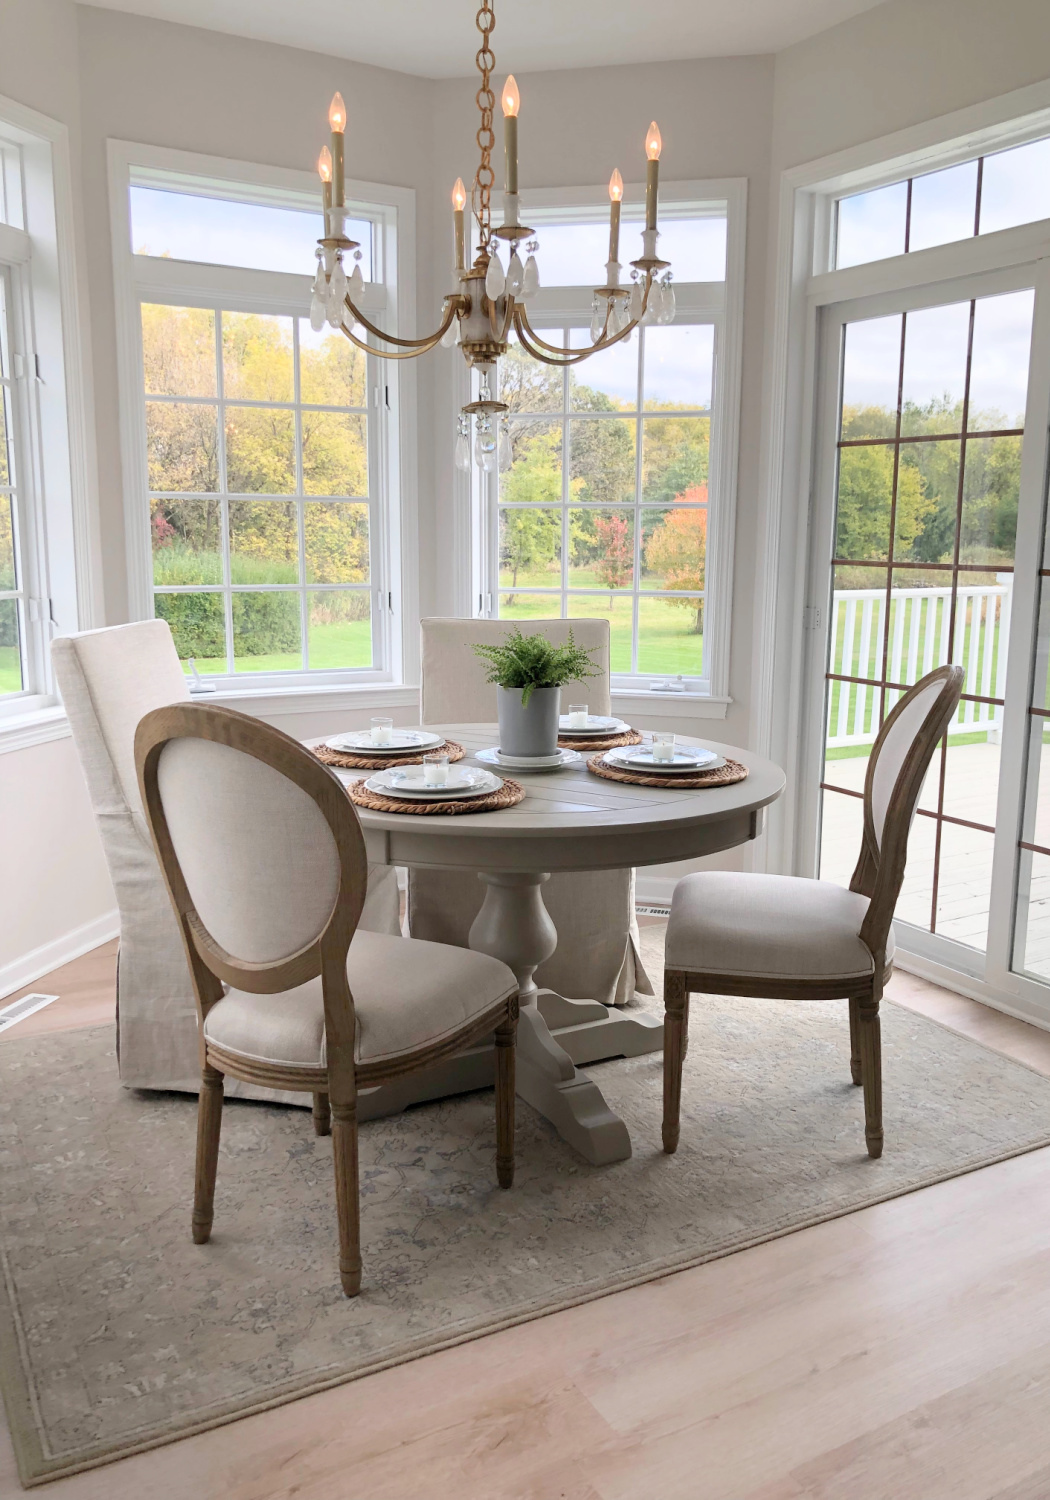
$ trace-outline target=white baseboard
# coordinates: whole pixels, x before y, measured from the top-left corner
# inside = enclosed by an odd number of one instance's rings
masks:
[[[984,1004],[1005,1014],[1045,1030],[1050,1030],[1050,1024],[1045,1009],[1029,1003],[1022,997],[1004,995],[978,978],[969,976],[926,957],[903,949],[898,941],[894,962],[894,967],[936,984],[944,988]]]
[[[0,999],[33,983],[42,976],[61,966],[70,962],[119,935],[119,916],[114,909],[5,965],[0,966]]]
[[[675,886],[678,882],[677,877],[664,877],[648,875],[638,871],[636,878],[636,901],[643,905],[655,905],[669,907]]]

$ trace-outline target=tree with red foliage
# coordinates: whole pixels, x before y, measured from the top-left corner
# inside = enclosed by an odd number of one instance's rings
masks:
[[[706,553],[707,509],[708,490],[706,484],[693,485],[674,497],[671,510],[667,512],[646,543],[646,562],[649,573],[662,579],[662,586],[667,590],[700,592],[703,588]],[[694,633],[702,633],[703,602],[688,598],[670,598],[667,603],[695,612]]]
[[[611,590],[619,589],[630,585],[633,571],[633,529],[627,517],[620,513],[612,513],[606,517],[600,515],[595,518],[595,532],[599,542],[600,550],[596,560],[596,572],[600,583]]]

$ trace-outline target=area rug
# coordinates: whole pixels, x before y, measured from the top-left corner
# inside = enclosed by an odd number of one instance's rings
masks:
[[[846,1006],[694,998],[680,1150],[673,1159],[660,1151],[661,1061],[659,1054],[590,1068],[630,1131],[635,1156],[610,1168],[590,1168],[527,1106],[518,1102],[517,1182],[509,1193],[495,1186],[493,1097],[490,1091],[419,1107],[361,1129],[364,1290],[356,1301],[344,1300],[338,1282],[331,1141],[314,1137],[308,1111],[234,1101],[225,1108],[212,1242],[197,1248],[189,1234],[196,1102],[182,1095],[138,1096],[119,1088],[110,1028],[10,1040],[0,1047],[0,1195],[4,1288],[0,1304],[0,1370],[21,1473],[27,1486],[108,1461],[480,1335],[688,1267],[1050,1143],[1050,1080],[894,1004],[884,1005],[886,1153],[877,1163],[865,1155],[861,1092],[850,1085]]]

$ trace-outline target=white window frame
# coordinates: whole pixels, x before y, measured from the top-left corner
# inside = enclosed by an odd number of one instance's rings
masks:
[[[70,733],[51,675],[50,638],[96,625],[101,611],[99,559],[95,529],[95,467],[81,320],[68,131],[64,125],[9,99],[0,96],[0,175],[4,220],[0,225],[0,264],[8,281],[13,385],[12,401],[18,508],[24,689],[0,699],[0,752],[19,749]]]
[[[312,270],[308,264],[301,275],[134,255],[131,243],[129,187],[133,185],[182,190],[225,199],[320,211],[316,174],[112,140],[107,142],[114,264],[129,619],[148,619],[154,616],[151,538],[146,490],[145,402],[139,305],[144,301],[296,316],[308,315]],[[415,381],[401,366],[368,355],[366,371],[369,429],[369,482],[372,513],[379,520],[371,539],[372,577],[373,669],[208,675],[222,699],[251,697],[265,713],[266,701],[313,694],[331,706],[334,695],[379,694],[390,704],[390,690],[414,678],[416,671],[416,558],[410,541],[416,534]],[[361,307],[381,326],[402,332],[414,325],[415,191],[348,179],[347,203],[374,222],[373,281],[366,284]]]
[[[612,689],[621,711],[651,710],[653,698],[688,706],[688,716],[723,717],[729,704],[729,659],[737,490],[743,331],[743,296],[747,190],[746,178],[660,183],[661,207],[677,210],[675,217],[724,211],[727,219],[727,260],[725,281],[688,283],[675,277],[676,317],[715,326],[714,378],[711,423],[707,550],[705,570],[704,673],[685,693],[660,693],[668,674],[615,674]],[[498,581],[495,478],[474,474],[457,472],[454,485],[457,526],[457,555],[469,561],[456,584],[462,612],[475,617],[495,616]],[[590,187],[522,190],[521,217],[538,231],[540,276],[543,272],[542,233],[544,223],[608,221],[608,188]],[[591,320],[591,286],[542,288],[529,303],[529,320],[540,330],[570,321],[586,329]],[[470,370],[458,360],[452,400],[456,410],[470,400]],[[633,205],[644,200],[644,183],[625,184],[624,201]],[[623,227],[625,234],[638,228],[633,219]]]
[[[1050,275],[1050,219],[833,271],[835,204],[838,199],[1050,135],[1050,83],[1041,83],[784,173],[781,178],[774,320],[767,363],[767,422],[763,460],[763,513],[752,700],[751,747],[784,765],[789,785],[754,853],[755,867],[804,875],[817,873],[816,798],[812,773],[821,727],[807,684],[824,627],[825,591],[811,564],[815,508],[827,475],[818,438],[822,318],[838,305],[892,295],[894,308],[911,294],[920,302],[931,287],[950,300],[967,297],[976,277],[1000,271],[1008,284],[1012,268],[1029,267],[1037,280]],[[994,984],[923,957],[923,933],[898,931],[898,954],[907,966],[1008,1012],[1047,1025],[1046,988],[998,964]],[[1004,716],[1025,715],[1027,682],[1010,680]],[[1004,766],[1000,785],[1007,801],[1017,802],[1024,787],[1020,769]],[[1033,329],[1032,367],[1050,362],[1042,331]],[[1036,554],[1036,537],[1023,541],[1018,532],[1017,561]],[[1021,808],[1000,805],[998,826],[1019,820]],[[1034,624],[1015,609],[1012,631],[1030,630]],[[996,868],[995,884],[1012,886],[1013,872]],[[1031,413],[1025,429],[1036,439],[1041,420]],[[1034,463],[1039,442],[1025,443],[1026,464]]]

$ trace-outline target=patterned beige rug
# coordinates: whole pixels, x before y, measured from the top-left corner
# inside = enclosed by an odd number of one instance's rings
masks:
[[[21,1471],[27,1485],[89,1467],[506,1326],[698,1263],[1050,1143],[1050,1080],[890,1003],[884,1009],[887,1149],[879,1163],[864,1152],[861,1095],[850,1084],[845,1006],[694,1000],[680,1154],[669,1159],[660,1152],[660,1055],[593,1068],[613,1106],[628,1122],[635,1151],[632,1161],[601,1169],[588,1168],[529,1108],[519,1103],[518,1178],[509,1194],[495,1188],[492,1093],[424,1106],[362,1128],[364,1290],[358,1301],[345,1301],[338,1287],[330,1140],[315,1139],[308,1112],[235,1102],[225,1110],[213,1241],[195,1248],[189,1234],[196,1101],[178,1096],[134,1096],[117,1086],[110,1028],[11,1040],[0,1047],[0,1219],[5,1289],[0,1302],[0,1371]]]

